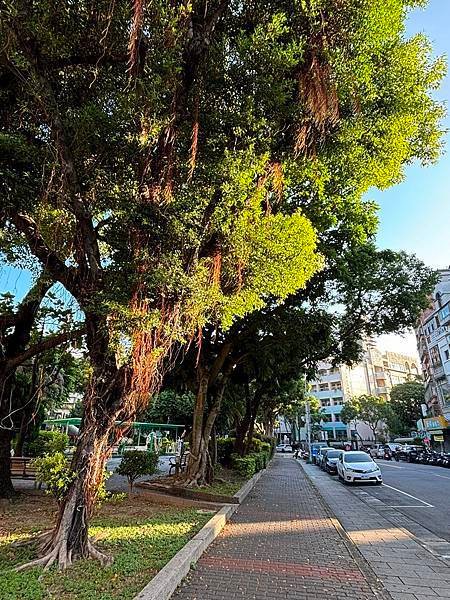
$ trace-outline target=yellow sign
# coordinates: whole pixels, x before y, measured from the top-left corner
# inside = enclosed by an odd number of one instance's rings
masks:
[[[429,418],[425,418],[423,419],[425,428],[428,430],[437,429],[447,428],[450,424],[449,423],[443,415],[439,415],[439,416]]]
[[[444,440],[444,436],[442,435],[433,435],[433,437],[434,441],[441,442],[445,441]]]

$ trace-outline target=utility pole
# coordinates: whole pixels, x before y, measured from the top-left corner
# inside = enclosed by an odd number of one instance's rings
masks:
[[[305,405],[305,422],[307,438],[307,439],[309,462],[312,462],[311,445],[311,423],[310,404],[308,400],[306,400]]]

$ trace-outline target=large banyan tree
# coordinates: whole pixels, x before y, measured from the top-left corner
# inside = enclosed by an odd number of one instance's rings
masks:
[[[405,41],[401,35],[405,10],[416,2],[400,0],[190,0],[33,0],[1,0],[0,101],[1,225],[33,254],[54,280],[60,282],[78,303],[84,315],[92,375],[85,396],[82,428],[71,467],[74,475],[52,532],[42,536],[42,556],[33,564],[67,566],[74,558],[91,556],[106,560],[88,539],[88,523],[118,420],[129,422],[159,385],[173,347],[196,343],[201,350],[201,331],[206,322],[228,328],[235,319],[263,306],[267,298],[281,299],[303,287],[324,262],[317,245],[321,230],[348,230],[363,240],[374,228],[373,206],[360,198],[372,184],[382,187],[400,180],[403,165],[415,157],[427,162],[438,154],[440,108],[428,94],[441,76],[441,63],[431,61],[423,38]]]

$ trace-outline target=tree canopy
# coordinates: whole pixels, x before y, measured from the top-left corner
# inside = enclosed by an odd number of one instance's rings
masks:
[[[402,180],[405,165],[416,159],[425,164],[436,159],[440,149],[442,107],[430,94],[443,76],[443,60],[434,58],[424,36],[405,39],[404,16],[415,0],[310,0],[257,0],[249,3],[232,0],[199,0],[194,2],[82,0],[75,2],[48,0],[1,0],[0,123],[0,219],[7,256],[33,257],[53,281],[60,282],[77,302],[84,316],[91,374],[84,400],[83,428],[71,468],[76,474],[61,505],[58,528],[49,536],[40,564],[47,566],[57,559],[63,567],[75,557],[95,556],[106,561],[88,540],[87,528],[116,420],[131,420],[160,385],[164,371],[173,364],[173,350],[189,342],[201,349],[204,327],[230,329],[236,321],[304,289],[314,275],[334,268],[333,251],[352,251],[375,233],[377,208],[363,196],[373,186],[383,188]],[[391,317],[391,325],[404,317],[400,309]],[[204,387],[210,379],[204,372],[200,380]],[[326,287],[326,279],[317,278],[317,286]]]
[[[390,430],[394,433],[401,435],[409,435],[412,430],[416,429],[417,420],[422,416],[421,404],[425,403],[425,388],[423,382],[412,380],[404,383],[393,386],[390,395],[390,408],[392,413],[388,421]]]

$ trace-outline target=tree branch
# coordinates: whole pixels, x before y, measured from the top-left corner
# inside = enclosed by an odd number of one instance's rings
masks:
[[[67,137],[64,124],[52,86],[46,74],[37,43],[32,33],[16,26],[13,31],[18,44],[28,61],[39,87],[36,99],[41,105],[53,135],[61,164],[66,190],[66,201],[77,221],[77,243],[75,249],[81,274],[88,277],[88,268],[94,280],[98,279],[101,269],[100,251],[96,234],[89,209],[83,201],[75,163]],[[15,65],[12,65],[12,71],[15,72]]]
[[[50,248],[49,248],[40,234],[36,222],[27,214],[21,212],[12,214],[10,218],[16,227],[25,237],[30,247],[31,252],[36,256],[41,263],[44,269],[56,280],[60,282],[76,297],[79,292],[79,278],[75,269],[67,266],[61,258]]]
[[[7,361],[5,367],[7,371],[15,368],[22,364],[27,360],[50,349],[54,348],[66,342],[80,339],[85,333],[85,326],[83,326],[68,332],[64,332],[57,334],[50,335],[43,339],[42,341],[30,346],[30,347],[19,355]]]

